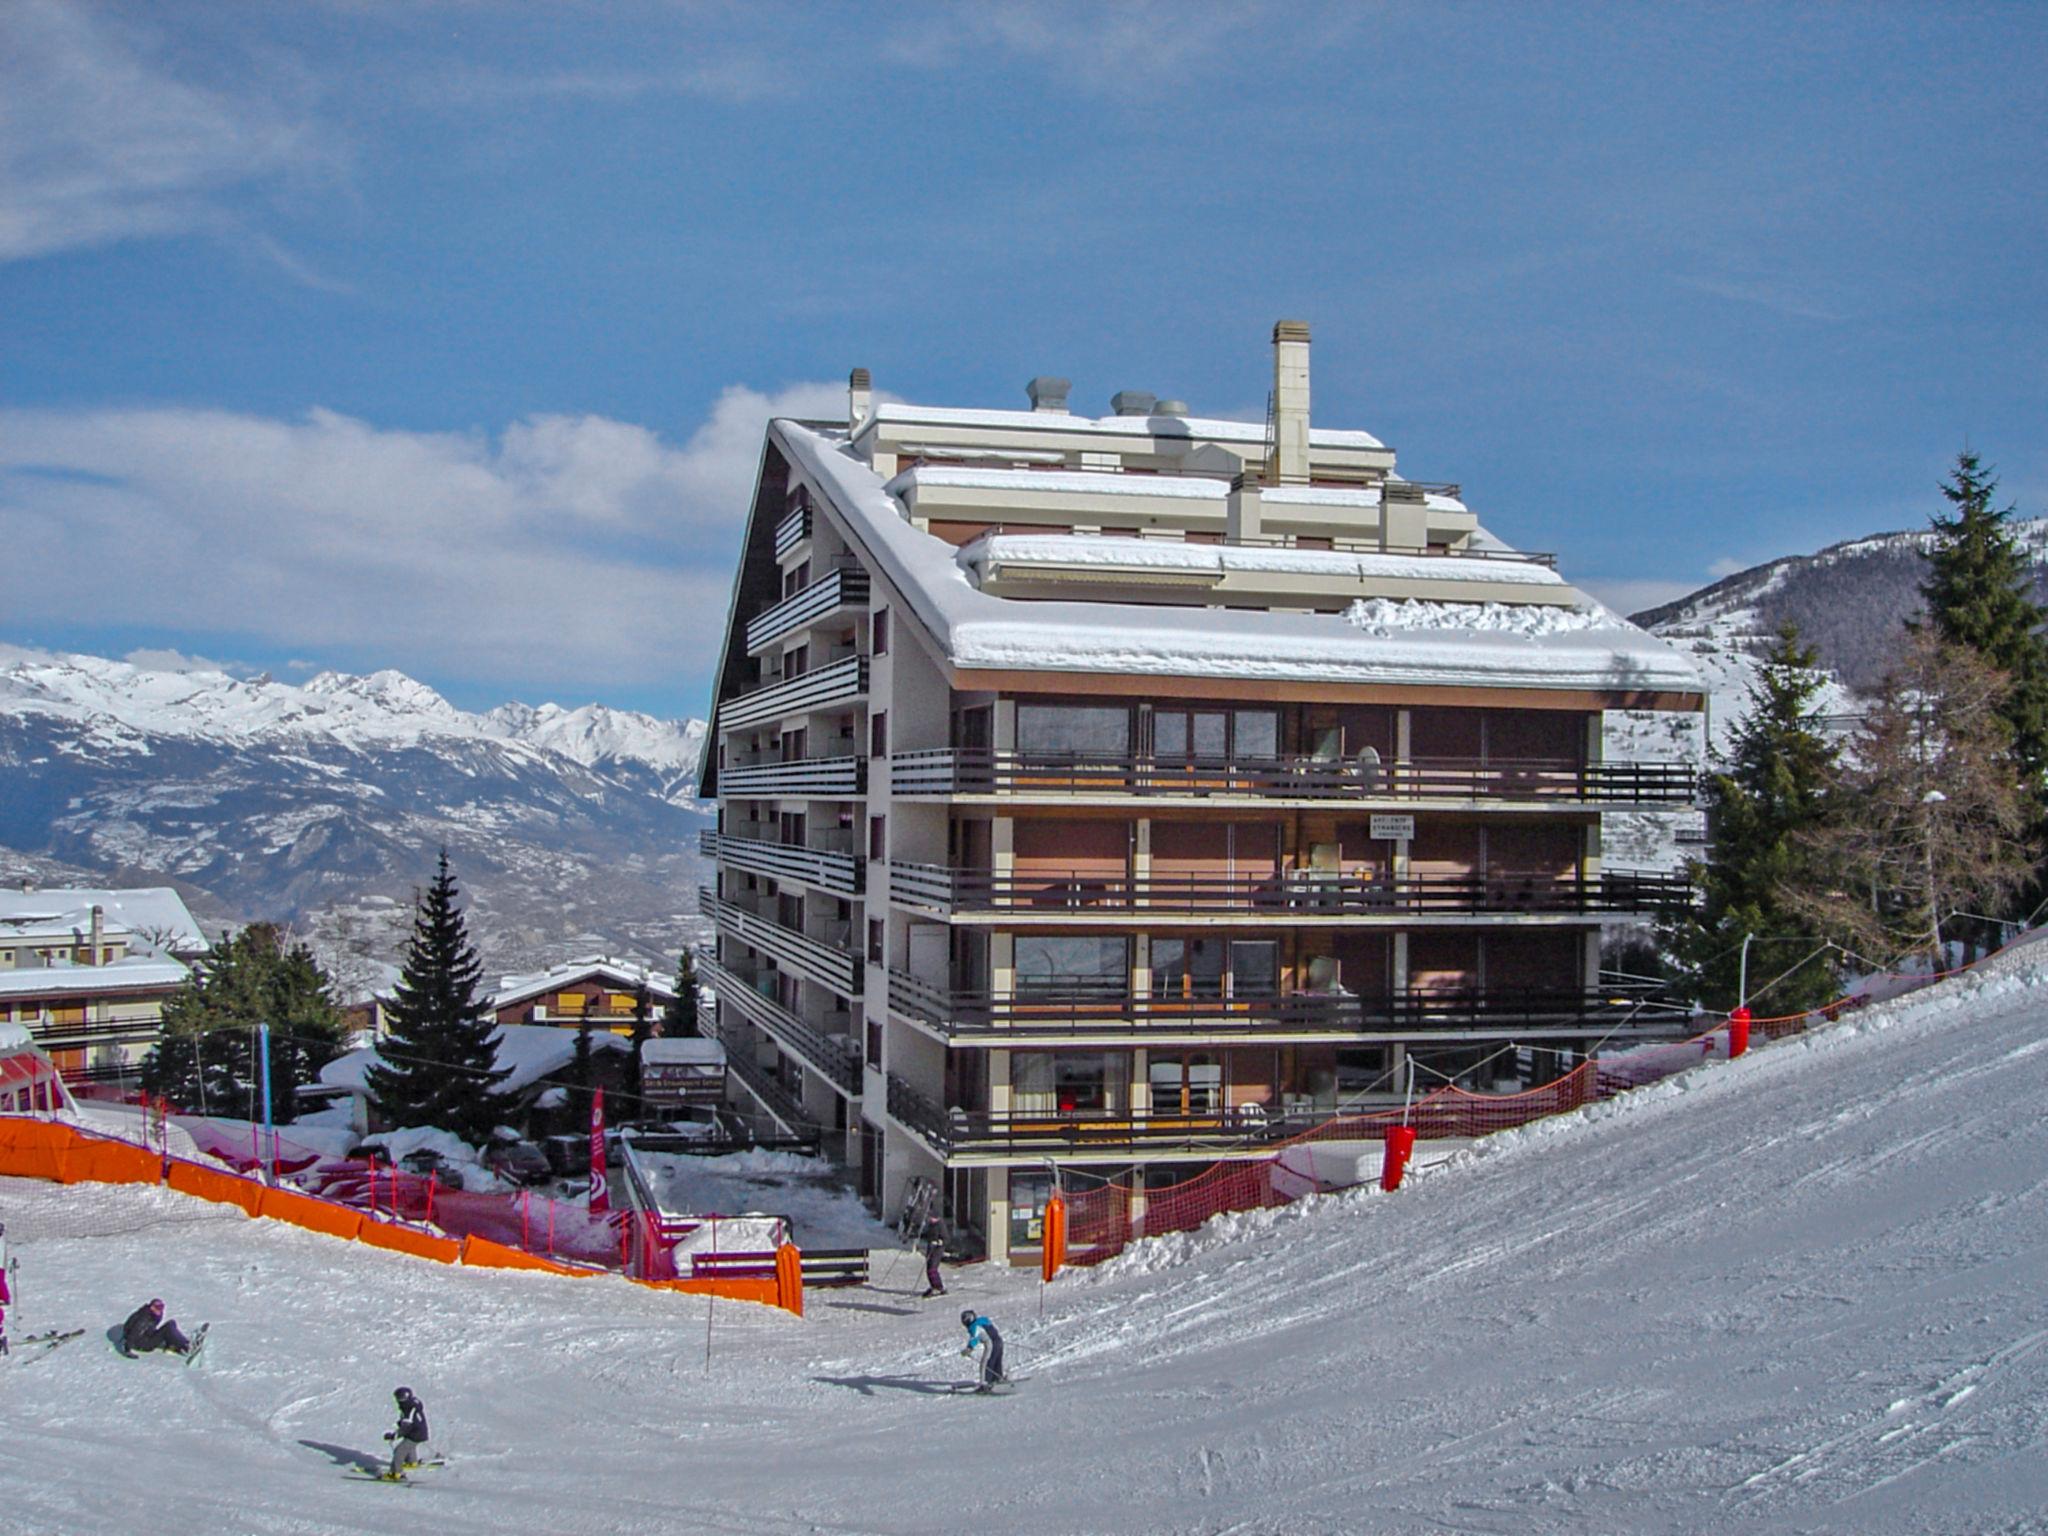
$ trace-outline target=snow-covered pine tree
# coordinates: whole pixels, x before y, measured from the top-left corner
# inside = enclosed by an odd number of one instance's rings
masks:
[[[231,937],[224,936],[198,963],[194,984],[165,1003],[162,1034],[143,1066],[142,1083],[146,1093],[161,1095],[182,1111],[253,1118],[260,1113],[260,1071],[256,1046],[258,1026],[269,1023],[273,1118],[281,1124],[296,1119],[296,1089],[317,1080],[318,1070],[339,1053],[344,1023],[329,991],[329,980],[303,944],[287,944],[285,933],[271,923],[253,923]]]
[[[681,950],[672,998],[663,1011],[661,1023],[661,1034],[666,1038],[690,1038],[702,1033],[699,1027],[698,983],[692,950],[686,947]]]
[[[368,1070],[368,1087],[381,1115],[395,1127],[431,1126],[446,1129],[477,1145],[486,1140],[503,1113],[494,1088],[510,1073],[495,1066],[497,1023],[485,1012],[476,994],[483,967],[469,940],[446,850],[442,849],[436,879],[416,900],[414,925],[389,1013],[390,1031],[380,1047],[381,1063]]]
[[[2011,728],[2011,751],[2030,793],[2040,799],[2048,766],[2048,642],[2041,629],[2048,616],[2034,600],[2031,564],[2009,524],[2015,506],[1995,507],[1998,479],[1973,451],[1963,450],[1941,492],[1954,511],[1932,518],[1935,540],[1927,555],[1928,569],[1921,591],[1927,605],[1927,625],[1944,640],[1969,648],[2006,677],[2009,685],[1998,711]]]
[[[1821,824],[1838,753],[1816,727],[1814,701],[1821,683],[1815,651],[1800,644],[1794,626],[1781,631],[1750,691],[1749,713],[1735,738],[1726,771],[1711,776],[1708,792],[1709,860],[1694,870],[1703,895],[1699,910],[1673,929],[1668,939],[1702,1006],[1728,1010],[1741,1000],[1742,944],[1746,934],[1764,942],[1751,950],[1747,984],[1758,1009],[1794,1013],[1828,1001],[1835,995],[1836,968],[1824,955],[1755,996],[1757,989],[1826,941],[1824,928],[1800,912],[1791,894],[1817,879],[1817,859],[1802,837]]]

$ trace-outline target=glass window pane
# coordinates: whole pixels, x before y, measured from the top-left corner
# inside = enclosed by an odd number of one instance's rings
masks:
[[[1228,753],[1227,732],[1228,716],[1221,712],[1196,712],[1191,718],[1193,756],[1207,758],[1222,758]]]
[[[1088,752],[1119,756],[1128,753],[1130,729],[1129,711],[1124,707],[1021,704],[1018,708],[1017,738],[1019,750],[1081,753]]]
[[[1240,710],[1235,715],[1235,755],[1240,758],[1270,759],[1279,756],[1278,718],[1276,712],[1261,710]]]
[[[1158,996],[1178,997],[1182,995],[1187,972],[1185,944],[1182,940],[1156,937],[1151,941],[1151,964],[1153,993]]]
[[[1189,965],[1192,994],[1199,997],[1221,997],[1226,948],[1224,941],[1211,939],[1197,939],[1190,942]]]
[[[1177,757],[1184,756],[1188,748],[1188,727],[1186,715],[1181,713],[1161,713],[1155,716],[1154,727],[1155,752],[1161,756]]]
[[[1270,997],[1278,992],[1278,945],[1272,941],[1239,941],[1231,944],[1232,992],[1237,997]]]
[[[1044,936],[1019,934],[1015,941],[1015,967],[1019,991],[1061,987],[1076,987],[1094,991],[1124,990],[1128,971],[1128,941],[1120,936]]]

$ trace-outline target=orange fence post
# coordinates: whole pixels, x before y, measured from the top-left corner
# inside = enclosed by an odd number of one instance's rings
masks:
[[[777,1289],[777,1305],[801,1318],[803,1314],[803,1287],[800,1250],[792,1243],[785,1241],[777,1248],[775,1262]]]
[[[1049,1283],[1065,1264],[1067,1245],[1067,1208],[1063,1197],[1056,1189],[1048,1200],[1043,1217],[1042,1280]]]
[[[1383,1166],[1380,1184],[1383,1192],[1391,1193],[1399,1188],[1416,1140],[1416,1130],[1411,1126],[1395,1125],[1386,1127],[1383,1151]]]
[[[1751,1010],[1746,1006],[1741,1006],[1732,1011],[1728,1018],[1728,1055],[1731,1060],[1740,1056],[1748,1050],[1752,1020]]]

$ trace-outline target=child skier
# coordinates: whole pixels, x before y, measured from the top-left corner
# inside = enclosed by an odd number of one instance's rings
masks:
[[[395,1480],[402,1479],[405,1467],[421,1462],[430,1435],[423,1404],[408,1387],[400,1386],[394,1393],[399,1415],[398,1423],[394,1431],[385,1433],[384,1438],[392,1443],[392,1458],[388,1478]]]
[[[191,1347],[190,1342],[174,1322],[165,1317],[165,1303],[160,1299],[152,1299],[129,1316],[123,1325],[122,1336],[123,1351],[132,1355],[159,1350],[168,1350],[181,1355],[187,1354]]]
[[[945,1243],[943,1220],[934,1213],[927,1221],[920,1242],[924,1254],[927,1288],[922,1299],[946,1294],[940,1269]]]
[[[991,1320],[969,1308],[961,1312],[961,1321],[968,1331],[967,1343],[960,1354],[971,1357],[976,1345],[985,1342],[986,1350],[982,1362],[982,1380],[977,1392],[987,1393],[1006,1380],[1003,1369],[1003,1342],[999,1332]]]

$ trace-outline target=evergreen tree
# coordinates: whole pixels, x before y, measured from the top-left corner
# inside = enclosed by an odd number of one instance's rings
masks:
[[[2042,852],[2033,832],[2032,804],[2015,773],[2011,728],[2001,712],[2009,684],[1974,651],[1924,631],[1914,635],[1865,716],[1832,797],[1839,812],[1804,837],[1818,855],[1826,877],[1804,891],[1799,904],[1807,914],[1879,964],[1916,951],[1938,964],[1946,960],[1943,938],[1955,913],[1995,909],[2034,875]]]
[[[665,1038],[686,1038],[700,1035],[698,985],[692,949],[686,947],[681,950],[672,998],[663,1011],[660,1032]]]
[[[259,1025],[269,1024],[273,1120],[282,1124],[297,1118],[296,1090],[317,1080],[318,1070],[339,1053],[345,1027],[330,993],[328,979],[304,944],[287,945],[284,933],[272,923],[255,923],[220,942],[198,962],[194,985],[165,1002],[162,1035],[145,1062],[141,1081],[146,1092],[164,1097],[182,1111],[255,1119],[261,1116],[261,1064],[257,1047]]]
[[[482,969],[457,902],[457,886],[444,848],[435,880],[416,900],[414,926],[389,1014],[390,1032],[380,1047],[381,1063],[368,1070],[368,1087],[382,1117],[397,1127],[439,1126],[481,1146],[501,1117],[502,1107],[493,1090],[510,1072],[495,1068],[497,1025],[476,998]]]
[[[2027,791],[2039,799],[2048,765],[2048,642],[2041,633],[2045,615],[2032,598],[2032,565],[2009,524],[2015,506],[1994,507],[1998,481],[1975,453],[1964,450],[1941,490],[1954,512],[1932,518],[1935,540],[1927,555],[1928,571],[1921,590],[1927,605],[1927,626],[1943,640],[1971,649],[2009,683],[1999,712],[2010,728],[2011,752]]]
[[[1813,703],[1821,683],[1814,651],[1800,644],[1795,627],[1785,626],[1751,689],[1749,713],[1735,739],[1726,772],[1712,776],[1708,791],[1709,859],[1694,871],[1702,893],[1701,906],[1667,937],[1702,1006],[1726,1010],[1745,1000],[1771,1012],[1796,1013],[1830,1000],[1836,993],[1836,969],[1825,955],[1773,984],[1771,978],[1826,942],[1825,930],[1799,910],[1791,894],[1814,883],[1817,859],[1803,839],[1825,816],[1827,786],[1835,769],[1836,749],[1815,727]],[[1747,934],[1768,941],[1750,954],[1749,997],[1741,996],[1742,943]]]
[[[569,1071],[570,1087],[568,1096],[572,1127],[588,1126],[594,1095],[593,1027],[587,1012],[577,1024]]]

